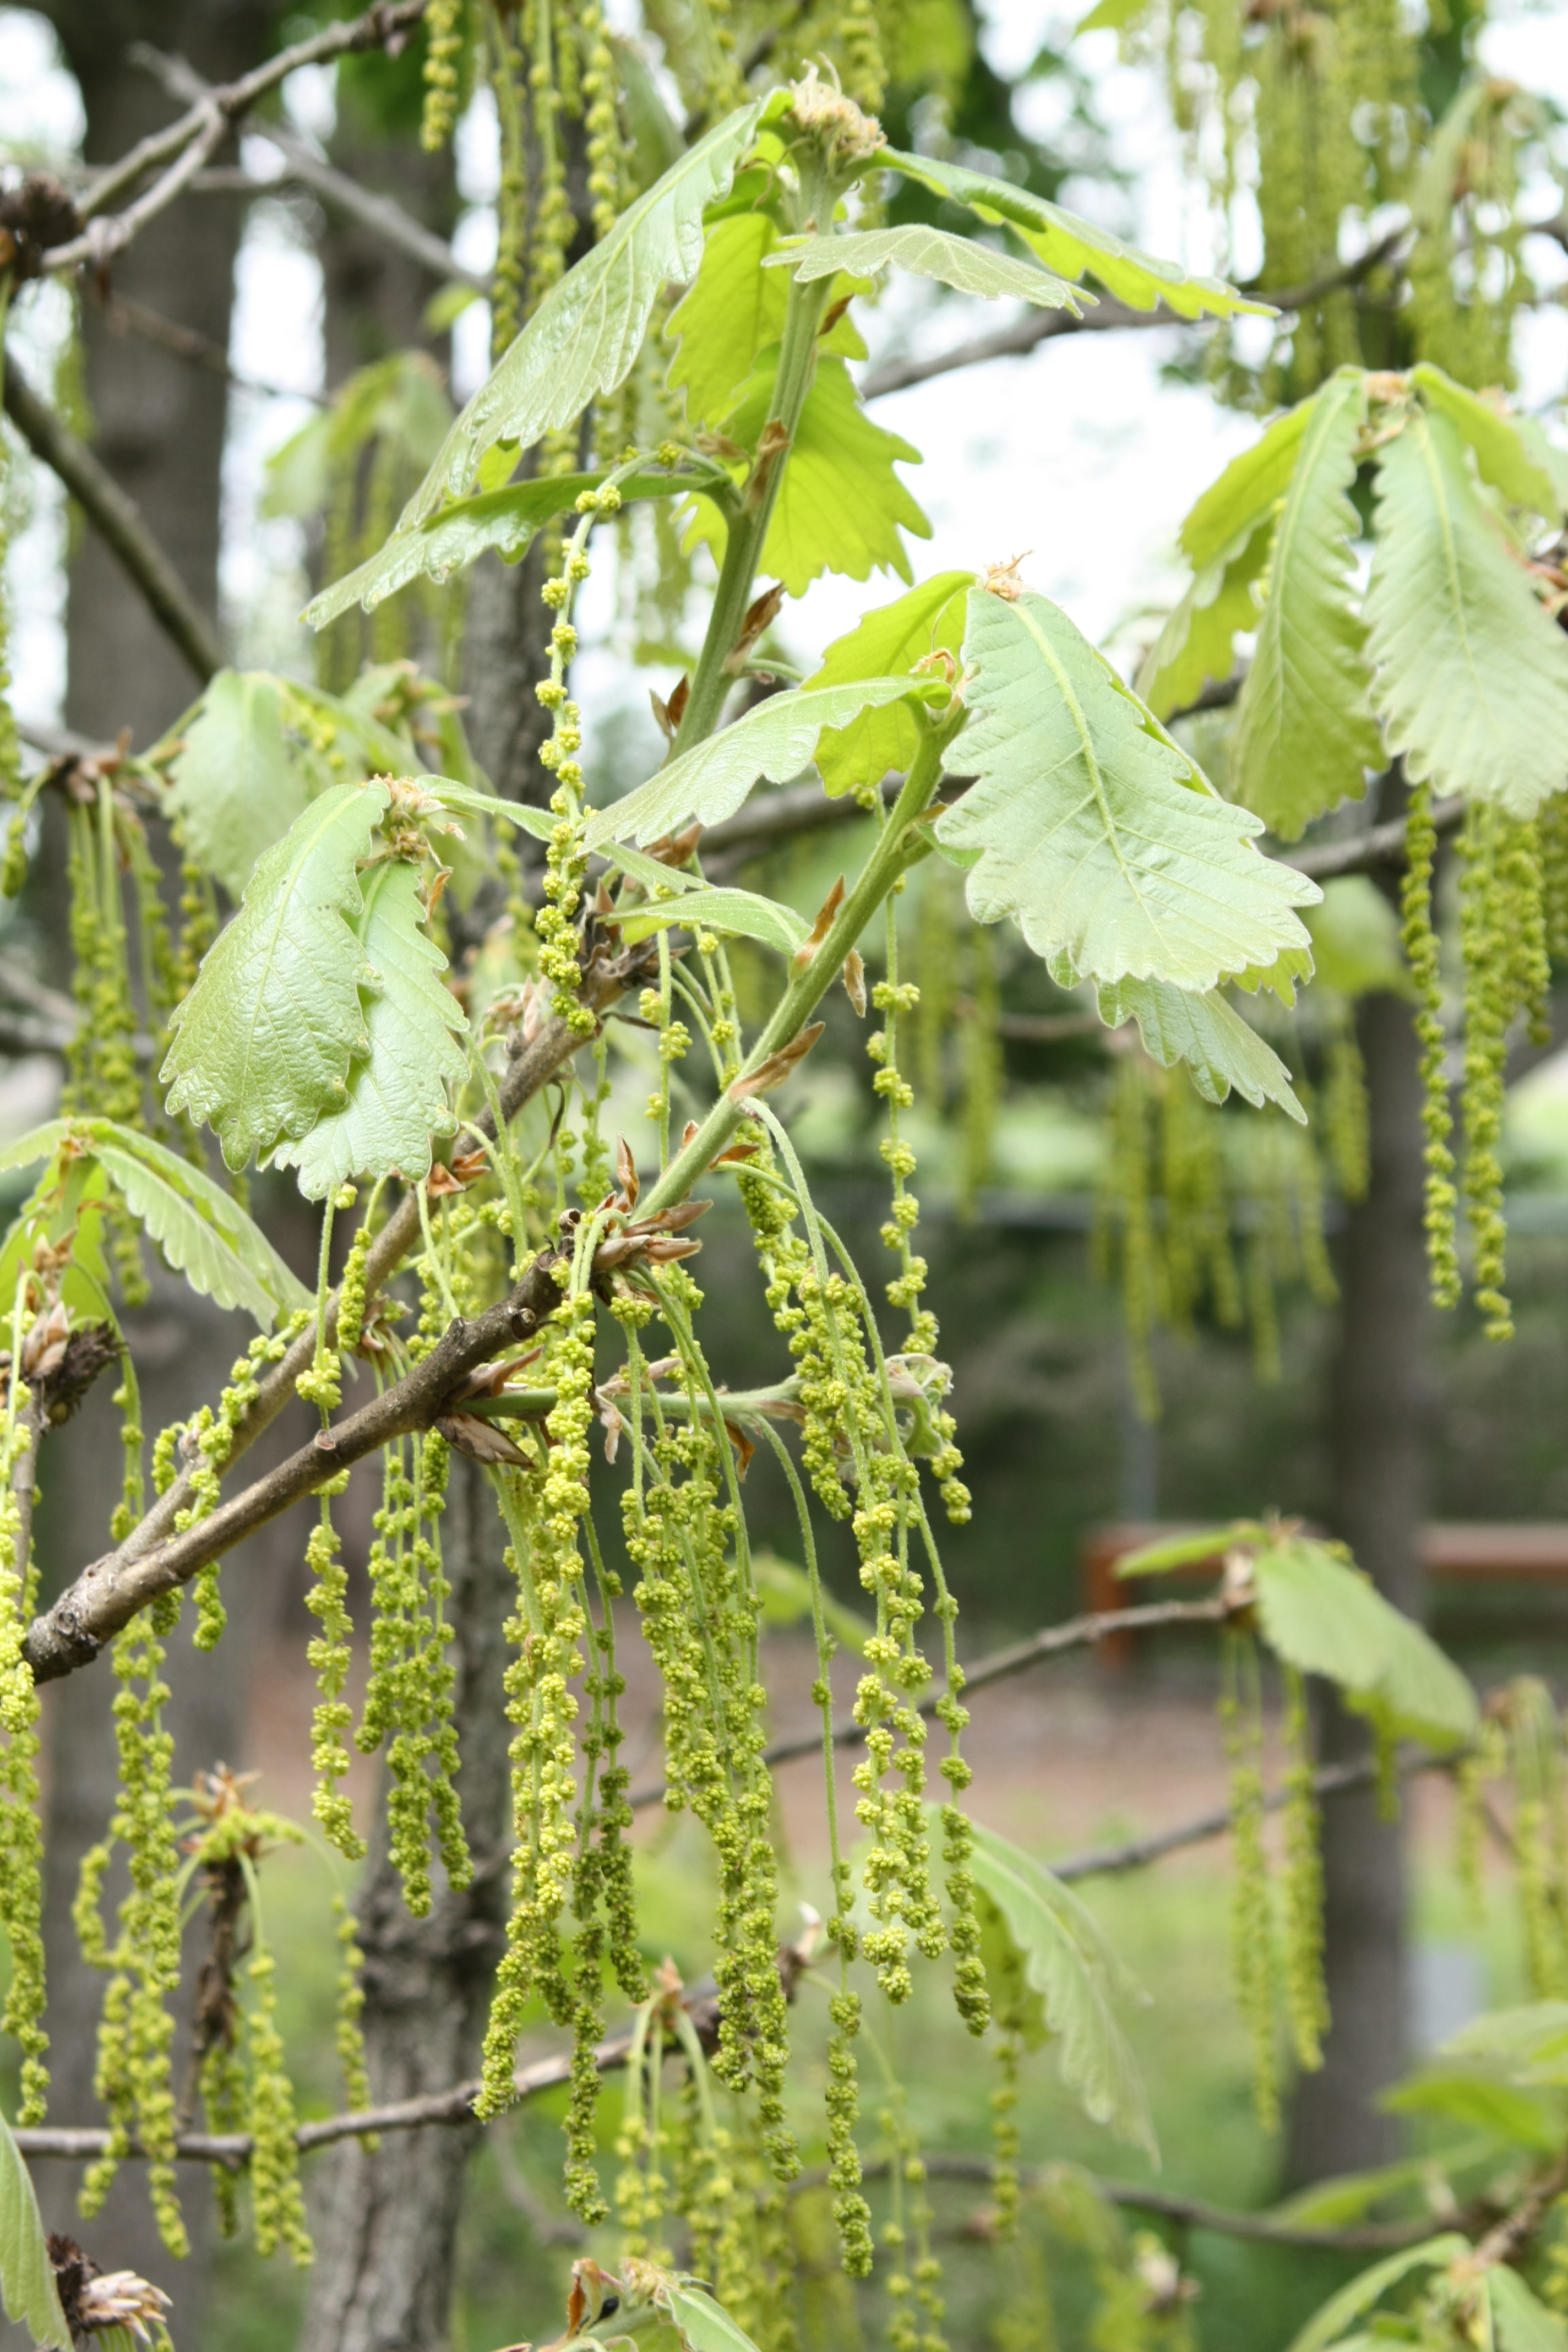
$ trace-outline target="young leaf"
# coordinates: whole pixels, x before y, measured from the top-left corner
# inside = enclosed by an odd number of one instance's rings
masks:
[[[1158,2150],[1141,2079],[1112,2009],[1112,1993],[1136,1991],[1087,1909],[1046,1867],[993,1832],[975,1826],[971,1866],[977,1886],[998,1913],[1027,1985],[1041,2003],[1040,2024],[1058,2039],[1058,2064],[1064,2082],[1077,2094],[1091,2120],[1110,2126],[1119,2137],[1142,2147],[1157,2164]]]
[[[1218,279],[1190,276],[1176,266],[1127,245],[1105,230],[1025,190],[943,160],[886,148],[879,152],[878,163],[974,212],[981,219],[1013,226],[1048,268],[1075,282],[1088,271],[1117,299],[1140,310],[1150,310],[1162,299],[1181,317],[1273,314],[1268,304],[1249,300]]]
[[[300,761],[291,756],[284,736],[279,686],[269,675],[225,670],[211,678],[172,766],[165,809],[179,824],[192,857],[238,901],[260,855],[286,834],[312,794]]]
[[[1484,397],[1457,383],[1436,366],[1423,362],[1411,370],[1411,381],[1419,387],[1427,407],[1444,415],[1474,451],[1480,477],[1510,502],[1554,523],[1563,517],[1563,502],[1552,478],[1530,450],[1517,423]]]
[[[363,877],[363,911],[357,928],[376,990],[365,1011],[366,1048],[356,1053],[349,1067],[346,1102],[316,1122],[303,1137],[286,1139],[273,1153],[274,1164],[298,1167],[300,1190],[308,1199],[320,1199],[352,1176],[378,1178],[397,1171],[408,1183],[422,1181],[431,1171],[434,1134],[450,1134],[456,1124],[446,1088],[465,1076],[468,1062],[453,1034],[464,1026],[462,1011],[438,977],[447,961],[426,932],[416,866],[395,859],[374,867]]]
[[[670,389],[685,393],[687,415],[691,425],[717,425],[727,415],[752,372],[757,352],[779,340],[788,287],[763,273],[762,263],[775,243],[777,229],[765,213],[747,212],[719,221],[709,231],[699,271],[683,299],[670,316],[664,334],[678,346],[668,373]]]
[[[36,2347],[54,2347],[54,2352],[72,2352],[72,2337],[62,2309],[33,2185],[7,2120],[0,2114],[0,2294],[7,2318],[26,2326]]]
[[[194,1287],[224,1307],[243,1307],[268,1331],[279,1316],[310,1304],[311,1293],[298,1280],[247,1213],[200,1169],[145,1135],[102,1118],[83,1122],[79,1130],[90,1139],[97,1160],[173,1266],[185,1274]]]
[[[1383,454],[1377,486],[1377,547],[1366,604],[1377,703],[1385,719],[1390,751],[1404,754],[1410,780],[1500,803],[1513,815],[1528,818],[1568,777],[1568,636],[1549,618],[1469,479],[1463,445],[1447,416],[1416,412]]]
[[[549,842],[559,820],[548,811],[526,803],[504,800],[500,795],[454,779],[432,774],[420,774],[412,781],[432,795],[455,815],[468,815],[483,821],[504,821],[542,841]]]
[[[749,209],[720,220],[710,228],[698,276],[668,323],[665,333],[679,345],[668,376],[671,389],[685,391],[688,419],[715,426],[724,423],[752,373],[758,352],[780,341],[789,289],[787,279],[764,270],[779,232],[767,214]],[[847,314],[818,338],[817,352],[860,360],[867,356],[865,342]]]
[[[44,1123],[0,1149],[0,1171],[26,1167],[53,1156],[59,1144],[71,1130],[71,1121],[58,1118]]]
[[[894,469],[895,464],[921,462],[917,448],[868,419],[843,360],[821,357],[803,410],[768,530],[760,569],[782,580],[791,596],[802,595],[814,578],[827,571],[862,581],[882,569],[908,581],[911,570],[900,531],[929,538],[931,526]],[[753,448],[773,411],[777,352],[767,354],[724,425],[730,437],[745,448]],[[705,538],[721,551],[726,528],[713,502],[698,498],[696,519],[685,542],[689,548]]]
[[[1016,913],[1026,938],[1062,985],[1084,978],[1153,977],[1202,992],[1224,974],[1272,961],[1281,949],[1308,944],[1293,907],[1316,900],[1317,888],[1289,869],[1265,860],[1251,844],[1259,820],[1221,800],[1058,608],[1032,592],[1012,600],[977,589],[970,593],[964,650],[972,717],[962,740],[962,764],[980,779],[937,823],[936,840],[944,850],[976,858],[965,882],[971,913],[985,923]]]
[[[556,515],[572,511],[580,494],[599,488],[604,473],[572,473],[540,477],[449,504],[417,527],[395,531],[375,555],[314,597],[300,617],[318,631],[356,604],[368,613],[416,577],[426,575],[440,583],[491,549],[509,563],[520,559],[543,525]],[[618,487],[622,503],[688,492],[693,486],[693,472],[720,474],[699,458],[686,458],[680,475],[655,468],[623,478]]]
[[[722,2305],[697,2284],[683,2281],[670,2284],[659,2300],[687,2352],[757,2352],[757,2347]]]
[[[1359,525],[1347,493],[1355,477],[1357,443],[1365,414],[1364,381],[1358,371],[1343,370],[1324,385],[1313,402],[1279,525],[1255,656],[1241,693],[1232,758],[1237,796],[1285,840],[1296,839],[1310,821],[1344,799],[1363,796],[1366,771],[1383,764],[1383,740],[1370,705],[1364,625],[1351,605],[1352,544]]]
[[[1350,2324],[1374,2305],[1386,2292],[1415,2271],[1446,2264],[1470,2252],[1468,2241],[1458,2232],[1444,2232],[1382,2259],[1332,2295],[1293,2339],[1288,2352],[1324,2352],[1340,2339]]]
[[[173,1013],[174,1038],[161,1076],[172,1084],[167,1107],[214,1125],[229,1167],[241,1168],[254,1150],[265,1156],[280,1139],[299,1138],[346,1098],[349,1063],[367,1044],[359,991],[374,978],[353,928],[363,905],[354,866],[389,799],[385,784],[334,786],[309,806],[286,836],[260,857],[237,915],[210,950],[190,993]]]
[[[870,277],[891,264],[908,272],[936,280],[959,291],[991,299],[1017,298],[1040,307],[1067,309],[1080,316],[1084,296],[1066,280],[973,240],[920,224],[873,231],[809,236],[765,257],[764,268],[790,267],[797,279],[811,280],[842,270],[854,277]]]
[[[1379,2104],[1396,2114],[1433,2115],[1482,2130],[1495,2139],[1543,2155],[1554,2153],[1562,2144],[1558,2103],[1478,2075],[1474,2071],[1429,2069],[1382,2094]]]
[[[807,690],[913,669],[914,664],[937,648],[957,654],[962,644],[971,572],[953,571],[939,573],[889,604],[864,615],[854,629],[827,646],[820,669],[805,683]],[[816,755],[826,791],[834,797],[860,784],[879,782],[887,773],[908,772],[919,742],[914,714],[901,702],[867,709],[847,729],[825,730]]]
[[[1272,1100],[1300,1125],[1308,1118],[1293,1090],[1287,1067],[1218,990],[1193,993],[1164,982],[1126,979],[1098,988],[1100,1016],[1113,1028],[1135,1018],[1147,1053],[1165,1068],[1185,1060],[1198,1092],[1210,1102],[1222,1103],[1232,1087],[1257,1108]]]
[[[740,888],[702,888],[616,917],[623,938],[628,941],[637,940],[673,924],[694,929],[700,924],[717,931],[752,938],[789,956],[806,940],[811,927],[791,907]]]
[[[1471,1737],[1478,1718],[1474,1695],[1467,1679],[1420,1627],[1396,1611],[1363,1576],[1321,1543],[1297,1538],[1259,1550],[1253,1564],[1262,1633],[1279,1656],[1301,1672],[1323,1675],[1352,1696],[1393,1717],[1394,1724],[1439,1746]]]
[[[1485,2274],[1498,2352],[1568,2352],[1568,2328],[1561,2315],[1542,2304],[1517,2271],[1504,2264],[1494,2264]]]
[[[769,697],[734,723],[671,761],[647,782],[588,819],[584,845],[592,851],[621,836],[643,844],[679,830],[692,820],[710,826],[737,811],[759,780],[783,782],[798,775],[810,761],[824,727],[843,727],[867,707],[885,705],[919,691],[910,678],[880,677],[811,691],[792,691]]]
[[[755,132],[761,106],[754,101],[718,122],[619,217],[607,235],[548,292],[521,331],[462,412],[398,524],[401,531],[428,520],[447,499],[466,495],[481,456],[502,439],[530,449],[549,431],[571,424],[595,398],[618,388],[637,359],[655,301],[666,282],[689,280],[702,254],[702,208],[726,191]]]
[[[1115,1569],[1118,1578],[1165,1572],[1180,1567],[1209,1563],[1220,1559],[1234,1542],[1258,1538],[1262,1529],[1254,1523],[1237,1522],[1225,1528],[1208,1529],[1145,1546],[1117,1559]]]
[[[1255,443],[1233,460],[1190,509],[1180,530],[1180,544],[1195,570],[1202,570],[1275,512],[1287,492],[1318,397],[1316,394],[1276,419]]]
[[[1276,531],[1272,510],[1249,532],[1231,542],[1213,561],[1198,572],[1146,658],[1137,681],[1137,692],[1162,721],[1196,700],[1208,679],[1222,680],[1230,677],[1236,635],[1257,626],[1258,604],[1254,584],[1266,567]]]

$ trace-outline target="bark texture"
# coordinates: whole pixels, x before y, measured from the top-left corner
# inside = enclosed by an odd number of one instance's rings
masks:
[[[1393,1604],[1419,1620],[1426,1606],[1420,1536],[1427,1515],[1434,1397],[1430,1374],[1429,1294],[1422,1224],[1423,1144],[1418,1055],[1409,1005],[1393,995],[1373,995],[1358,1008],[1358,1034],[1365,1064],[1371,1118],[1371,1171],[1367,1197],[1349,1209],[1341,1266],[1342,1307],[1331,1408],[1335,1529]],[[1300,2078],[1291,2120],[1289,2169],[1302,2181],[1384,2163],[1398,2153],[1400,2123],[1374,2107],[1375,2096],[1405,2069],[1408,2034],[1408,1948],[1404,1838],[1401,1824],[1381,1818],[1374,1791],[1339,1796],[1325,1808],[1323,1828],[1327,1984],[1333,2020],[1321,2072]],[[1320,1759],[1331,1763],[1366,1753],[1367,1727],[1320,1687],[1317,1723]]]
[[[460,1797],[477,1876],[462,1894],[445,1885],[437,1870],[431,1912],[422,1922],[408,1916],[387,1851],[384,1807],[379,1808],[371,1860],[358,1906],[366,1997],[363,2016],[373,2104],[437,2092],[477,2074],[494,1969],[503,1943],[509,1871],[510,1777],[503,1681],[506,1652],[500,1630],[511,1602],[502,1524],[485,1473],[454,1452],[443,1534],[457,1669],[456,1707],[464,1742]],[[456,2242],[467,2168],[479,2126],[438,2126],[386,2137],[374,2154],[355,2141],[334,2147],[313,2184],[312,2228],[318,2252],[300,2352],[443,2352],[448,2342]]]

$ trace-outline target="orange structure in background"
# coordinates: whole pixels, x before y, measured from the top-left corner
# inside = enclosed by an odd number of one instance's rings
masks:
[[[1483,1523],[1436,1522],[1425,1528],[1423,1546],[1426,1569],[1436,1580],[1475,1583],[1502,1581],[1568,1583],[1568,1523]],[[1120,1522],[1095,1528],[1085,1538],[1082,1554],[1082,1588],[1086,1610],[1098,1614],[1135,1604],[1142,1592],[1170,1591],[1173,1582],[1204,1583],[1220,1572],[1221,1555],[1153,1577],[1123,1581],[1116,1572],[1120,1559],[1147,1545],[1199,1531],[1202,1522]],[[1122,1667],[1131,1659],[1136,1635],[1124,1631],[1109,1636],[1096,1646],[1100,1659]]]

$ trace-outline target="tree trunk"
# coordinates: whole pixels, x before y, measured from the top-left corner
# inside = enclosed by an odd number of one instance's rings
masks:
[[[510,1844],[510,1776],[503,1680],[506,1653],[500,1631],[511,1601],[502,1524],[486,1474],[454,1453],[442,1534],[457,1663],[456,1712],[462,1737],[461,1802],[477,1876],[465,1893],[444,1888],[438,1866],[431,1914],[422,1922],[409,1917],[387,1853],[384,1806],[379,1808],[371,1861],[358,1906],[365,1985],[363,2021],[373,2099],[379,2104],[445,2089],[477,2074],[495,1966],[504,1939]],[[312,2222],[318,2255],[300,2352],[444,2352],[448,2342],[456,2242],[466,2170],[479,2127],[463,2125],[386,2136],[374,2153],[349,2142],[332,2150],[314,2188]]]
[[[1426,1614],[1421,1533],[1427,1514],[1432,1417],[1428,1280],[1423,1234],[1423,1139],[1418,1053],[1409,1005],[1382,993],[1363,999],[1356,1019],[1372,1114],[1368,1195],[1348,1211],[1341,1268],[1342,1304],[1331,1403],[1335,1530],[1391,1602],[1417,1620]],[[1325,1806],[1323,1826],[1327,1985],[1333,2021],[1320,2073],[1302,2076],[1294,2100],[1289,2145],[1289,2175],[1300,2182],[1384,2163],[1398,2154],[1399,2123],[1375,2109],[1375,2095],[1401,2074],[1406,2063],[1408,1977],[1405,1867],[1402,1827],[1381,1817],[1374,1791],[1336,1797]],[[1324,1686],[1318,1691],[1319,1753],[1325,1763],[1366,1754],[1368,1728]]]

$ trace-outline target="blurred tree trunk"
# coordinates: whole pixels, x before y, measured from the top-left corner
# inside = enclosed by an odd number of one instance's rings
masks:
[[[1392,994],[1363,998],[1356,1014],[1372,1115],[1370,1181],[1366,1198],[1348,1209],[1341,1266],[1342,1304],[1331,1407],[1335,1530],[1392,1603],[1419,1620],[1426,1609],[1420,1536],[1428,1513],[1433,1401],[1429,1293],[1423,1230],[1423,1139],[1418,1052],[1409,1004]],[[1327,1983],[1332,2016],[1321,2072],[1300,2079],[1291,2118],[1289,2160],[1291,2179],[1304,2181],[1384,2163],[1399,2152],[1399,2121],[1376,2110],[1375,2096],[1403,2073],[1407,2061],[1409,1965],[1404,1830],[1381,1817],[1374,1791],[1340,1795],[1325,1806],[1323,1822]],[[1320,1685],[1317,1721],[1320,1759],[1331,1762],[1368,1753],[1368,1727]]]
[[[503,1528],[485,1472],[454,1453],[442,1537],[457,1670],[455,1706],[464,1741],[459,1794],[477,1875],[462,1894],[445,1885],[437,1864],[431,1913],[422,1922],[409,1916],[387,1849],[384,1803],[378,1807],[372,1857],[357,1906],[365,1958],[363,2021],[373,2100],[380,2105],[441,2090],[476,2075],[508,1901],[510,1785],[503,1681],[507,1650],[499,1633],[511,1600]],[[323,2158],[312,2189],[317,2260],[300,2352],[444,2352],[449,2339],[456,2243],[466,2172],[479,2126],[468,2125],[386,2135],[375,2152],[344,2142]]]
[[[142,512],[200,606],[216,614],[226,387],[218,378],[144,341],[110,332],[91,299],[85,304],[86,389],[95,450]],[[47,1885],[53,2116],[63,2122],[95,2122],[93,2034],[103,1980],[81,1966],[68,1916],[79,1855],[105,1827],[115,1789],[110,1671],[105,1661],[52,1693],[48,1711]],[[44,0],[85,101],[87,160],[102,164],[172,118],[176,108],[125,56],[136,38],[181,53],[211,80],[230,80],[265,52],[271,12],[262,0]],[[196,684],[90,528],[83,528],[68,579],[67,721],[89,737],[150,744],[194,698]],[[153,224],[113,266],[115,289],[227,348],[241,207],[232,195],[189,196]],[[150,1433],[218,1391],[236,1351],[239,1328],[174,1282],[158,1282],[151,1306],[130,1320]],[[61,1583],[105,1549],[121,1468],[105,1395],[48,1445],[45,1573]],[[168,1724],[176,1739],[175,1779],[241,1751],[247,1644],[243,1609],[255,1576],[234,1578],[241,1618],[216,1654],[196,1660],[183,1636],[172,1645]],[[138,2166],[132,2166],[87,2237],[105,2269],[128,2263],[170,2287],[180,2341],[200,2341],[206,2183],[194,2169],[184,2177],[196,2255],[178,2277],[155,2238]],[[49,2167],[41,2179],[51,2225],[70,2227],[66,2173]]]

